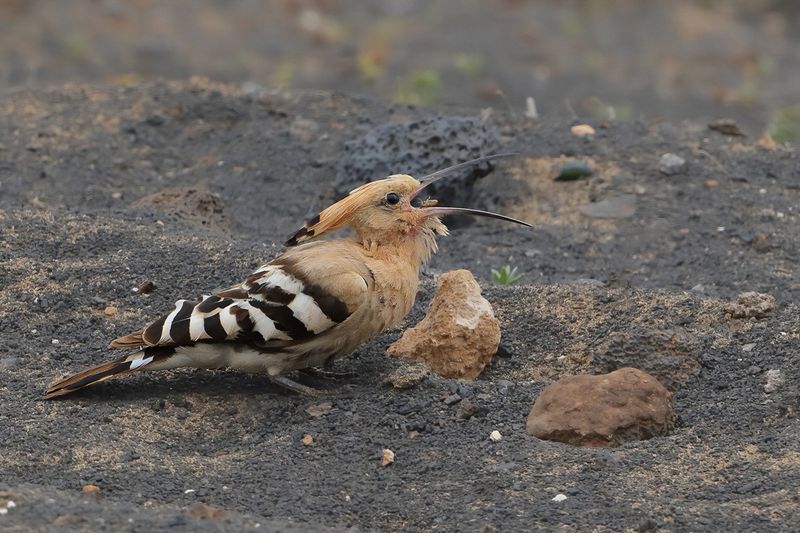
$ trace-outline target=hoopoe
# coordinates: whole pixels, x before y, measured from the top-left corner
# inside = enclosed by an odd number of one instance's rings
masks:
[[[317,391],[283,376],[285,372],[320,367],[349,353],[362,343],[401,322],[413,306],[418,287],[420,267],[437,251],[436,237],[449,234],[439,217],[460,213],[485,216],[529,226],[526,222],[489,212],[463,208],[438,206],[438,201],[420,198],[425,189],[450,171],[513,154],[495,154],[449,167],[419,179],[401,173],[362,185],[309,220],[286,241],[287,250],[251,274],[244,282],[215,294],[177,301],[173,310],[147,326],[112,341],[109,348],[136,349],[132,353],[85,370],[54,383],[46,390],[45,399],[54,398],[132,371],[173,369],[181,367],[216,368],[229,367],[245,371],[265,373],[272,381],[297,392],[312,394]],[[345,227],[352,229],[353,237],[330,240],[315,240]]]

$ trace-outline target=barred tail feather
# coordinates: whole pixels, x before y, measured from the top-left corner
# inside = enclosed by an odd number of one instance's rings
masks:
[[[115,359],[84,370],[59,381],[49,386],[43,399],[50,399],[69,394],[85,387],[141,369],[145,369],[149,365],[155,361],[162,361],[175,353],[174,349],[168,348],[146,348],[130,355]]]

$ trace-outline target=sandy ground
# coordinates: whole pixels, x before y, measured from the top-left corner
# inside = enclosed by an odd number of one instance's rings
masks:
[[[759,146],[753,137],[728,137],[695,122],[677,127],[664,122],[593,123],[598,132],[592,140],[572,136],[569,122],[532,122],[495,113],[485,122],[501,150],[521,150],[521,158],[501,163],[464,194],[463,200],[531,220],[533,231],[484,221],[458,224],[426,272],[419,301],[406,324],[371,341],[338,366],[358,375],[342,382],[310,381],[327,392],[317,401],[275,390],[263,377],[222,371],[181,371],[133,376],[103,384],[64,401],[41,402],[43,388],[54,378],[108,357],[107,342],[171,307],[173,300],[228,285],[277,253],[281,242],[309,214],[334,199],[336,170],[361,149],[361,138],[376,126],[431,117],[431,111],[317,92],[243,94],[235,87],[197,80],[103,89],[72,85],[57,90],[10,93],[0,101],[0,368],[0,505],[17,504],[0,517],[0,529],[15,531],[64,529],[149,531],[176,527],[187,530],[498,530],[793,530],[799,521],[800,449],[797,279],[800,169],[794,150]],[[524,422],[532,402],[544,386],[566,373],[607,371],[607,365],[626,363],[608,342],[616,335],[630,336],[647,353],[660,354],[663,331],[675,335],[680,344],[663,378],[675,384],[679,425],[668,435],[611,449],[587,449],[540,441],[525,434]],[[409,391],[394,390],[380,381],[403,362],[384,357],[385,347],[422,316],[439,273],[456,267],[472,269],[500,318],[504,350],[476,382],[465,383],[431,377]],[[770,293],[778,299],[775,310],[765,319],[732,319],[724,313],[729,300],[747,289]],[[551,180],[563,157],[587,162],[596,169],[594,177],[569,183]],[[504,264],[516,265],[525,274],[517,287],[495,286],[488,271]],[[440,400],[455,391],[472,400],[478,413],[466,421]],[[657,170],[662,153],[671,151],[687,159],[685,170],[671,177]],[[408,172],[428,171],[437,153],[412,153]],[[387,468],[379,465],[382,448],[395,450],[397,461]],[[784,382],[765,392],[769,370],[779,370]],[[326,414],[314,417],[306,409],[322,401],[332,404]],[[131,290],[150,280],[158,289],[145,296]],[[87,483],[101,488],[98,494],[81,493]],[[495,429],[504,437],[495,444],[487,436]]]

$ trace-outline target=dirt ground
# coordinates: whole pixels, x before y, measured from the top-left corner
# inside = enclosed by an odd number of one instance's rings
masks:
[[[484,123],[498,150],[519,150],[520,158],[501,162],[462,195],[472,206],[489,207],[532,221],[533,230],[488,221],[460,222],[425,272],[420,298],[406,324],[371,341],[337,366],[358,374],[341,382],[309,381],[327,393],[316,401],[277,390],[262,377],[223,371],[183,371],[137,375],[99,385],[64,401],[42,402],[41,393],[52,379],[109,357],[106,343],[171,307],[174,300],[228,285],[273,256],[306,216],[336,198],[334,177],[375,127],[430,118],[432,111],[319,92],[243,94],[237,87],[198,80],[101,89],[83,85],[13,93],[0,99],[0,363],[0,507],[15,502],[0,518],[2,530],[150,531],[171,528],[198,531],[432,530],[447,531],[793,530],[800,521],[800,475],[798,273],[800,168],[795,150],[760,146],[753,137],[730,137],[696,123],[679,127],[663,122],[600,123],[592,140],[573,136],[569,120],[534,122],[495,112]],[[605,371],[625,358],[608,345],[612,336],[628,336],[655,354],[663,331],[679,339],[678,360],[659,377],[674,384],[678,426],[668,435],[609,449],[579,448],[538,440],[524,433],[527,412],[543,386],[568,373]],[[503,350],[475,383],[431,377],[407,392],[380,383],[403,362],[384,357],[384,348],[424,314],[438,274],[456,267],[474,271],[501,321]],[[773,294],[778,305],[767,319],[731,319],[724,310],[731,298],[749,289]],[[553,181],[564,157],[593,165],[595,176],[577,181]],[[517,286],[494,285],[489,271],[504,264],[517,265],[524,275]],[[441,400],[455,391],[474,402],[476,415],[464,421]],[[660,156],[671,151],[686,159],[685,169],[671,177],[659,172]],[[425,172],[438,155],[432,149],[396,171]],[[767,372],[778,370],[783,381],[766,393]],[[396,452],[396,463],[381,467],[382,448]],[[147,280],[158,288],[147,295],[132,291]],[[500,443],[488,440],[493,429],[504,435]],[[307,408],[329,401],[322,414]],[[90,483],[99,493],[81,492]]]

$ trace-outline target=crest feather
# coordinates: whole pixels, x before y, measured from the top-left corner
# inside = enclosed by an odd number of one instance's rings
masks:
[[[290,237],[284,244],[288,247],[296,246],[303,243],[340,229],[347,224],[358,209],[363,206],[369,195],[369,191],[379,182],[371,182],[360,186],[352,191],[346,196],[325,209],[318,214],[308,219],[303,226]]]

